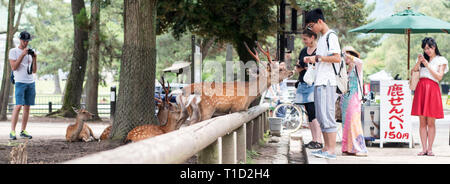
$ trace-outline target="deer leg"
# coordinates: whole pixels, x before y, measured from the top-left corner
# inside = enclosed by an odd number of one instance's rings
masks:
[[[180,111],[180,115],[177,121],[178,122],[180,123],[178,124],[184,124],[188,118],[189,116],[188,110],[187,107],[189,107],[185,105],[183,101],[185,101],[184,96],[180,95],[176,97],[176,101],[179,106],[181,110]]]
[[[189,124],[193,124],[201,120],[201,111],[199,107],[199,105],[201,101],[201,97],[199,96],[195,96],[191,101],[190,103],[189,103],[192,110],[192,113],[190,117],[190,121]]]
[[[92,137],[94,141],[97,141],[99,139],[95,138],[95,137],[91,128],[89,126],[88,128],[90,137]]]

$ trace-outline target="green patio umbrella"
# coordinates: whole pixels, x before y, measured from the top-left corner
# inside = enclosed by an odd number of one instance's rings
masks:
[[[408,9],[385,18],[365,25],[351,30],[348,32],[374,33],[382,33],[403,34],[407,34],[408,40],[408,73],[409,75],[410,63],[409,65],[410,57],[410,34],[421,33],[445,33],[449,34],[450,30],[450,23],[432,17],[426,16],[423,14],[412,11],[409,6]]]

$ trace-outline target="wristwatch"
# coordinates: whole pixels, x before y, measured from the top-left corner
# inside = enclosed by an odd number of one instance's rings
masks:
[[[317,55],[316,54],[315,60],[316,58],[316,62],[321,62],[322,60],[321,56]]]

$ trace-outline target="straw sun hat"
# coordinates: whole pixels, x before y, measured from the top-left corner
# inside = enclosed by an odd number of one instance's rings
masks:
[[[343,49],[344,52],[349,52],[354,53],[359,59],[360,57],[360,53],[355,50],[352,46],[345,46]]]

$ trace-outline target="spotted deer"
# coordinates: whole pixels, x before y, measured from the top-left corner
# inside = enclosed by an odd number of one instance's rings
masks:
[[[109,125],[109,126],[105,128],[100,137],[100,140],[104,140],[108,139],[112,128],[112,125]]]
[[[265,52],[257,42],[258,49],[268,58],[266,70],[260,71],[256,76],[256,81],[245,82],[239,81],[220,83],[209,83],[205,82],[201,83],[196,83],[186,86],[183,90],[183,95],[177,98],[177,103],[181,104],[182,110],[180,119],[191,125],[195,123],[209,119],[216,113],[225,114],[248,110],[250,104],[274,83],[278,83],[293,75],[293,72],[288,70],[284,67],[280,67],[278,62],[272,61],[268,48]],[[257,49],[254,54],[248,47],[246,43],[244,43],[247,49],[255,59],[256,63],[263,63],[259,60]],[[227,86],[231,86],[234,91],[233,95],[226,95]],[[256,95],[249,95],[250,90],[248,89],[258,89]],[[244,95],[239,95],[238,90],[245,90]],[[266,79],[266,82],[259,86],[260,82],[258,81]],[[210,90],[202,87],[206,85],[211,86]],[[214,87],[217,85],[223,85],[222,89]],[[238,86],[244,86],[244,89],[238,89]],[[198,99],[198,100],[190,101],[187,99]],[[272,80],[276,78],[274,77],[278,77],[278,80]],[[193,116],[199,116],[194,119]]]
[[[86,124],[85,123],[86,120],[88,120],[92,119],[93,115],[91,113],[84,109],[79,109],[73,108],[73,110],[77,113],[76,120],[75,124],[72,124],[67,127],[66,134],[66,139],[68,142],[72,142],[81,141],[88,142],[92,141],[97,140],[94,136],[92,129]]]
[[[169,96],[169,91],[170,85],[166,88],[164,85],[164,78],[162,78],[162,87],[164,88],[166,96],[164,100],[157,98],[154,99],[157,101],[158,110],[157,117],[159,121],[160,125],[150,124],[143,125],[136,127],[129,132],[126,138],[125,142],[135,142],[152,137],[170,132],[179,129],[182,124],[180,122],[182,121],[179,119],[180,115],[180,106],[176,104],[170,102],[171,96]]]

